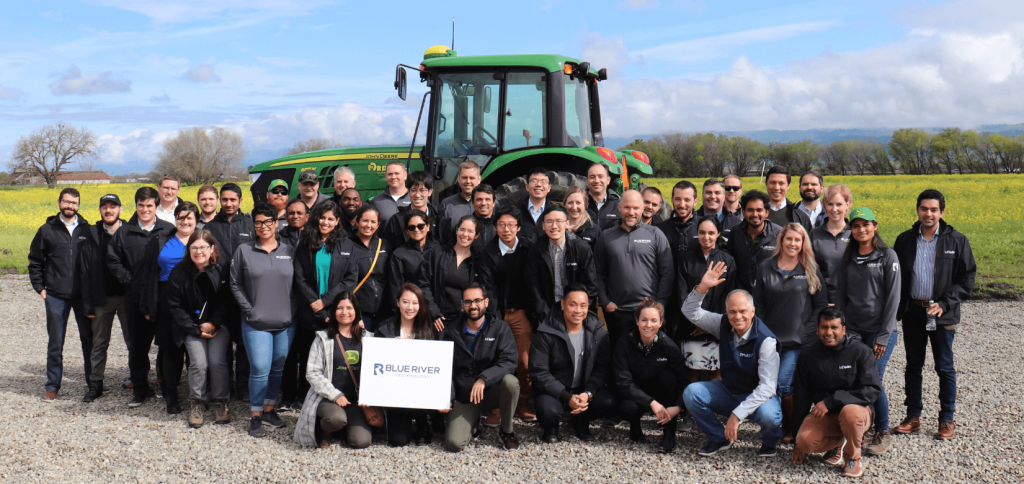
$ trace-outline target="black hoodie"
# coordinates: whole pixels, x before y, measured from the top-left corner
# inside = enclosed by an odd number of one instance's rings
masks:
[[[960,305],[969,298],[975,285],[976,265],[970,243],[966,236],[941,219],[937,235],[932,297],[944,311],[942,316],[938,318],[938,324],[946,326],[958,324],[960,320]],[[901,297],[897,319],[901,320],[911,301],[910,293],[912,285],[920,226],[920,222],[916,222],[912,228],[897,237],[894,248],[902,267],[902,276]]]
[[[679,406],[683,405],[682,390],[689,382],[684,358],[678,345],[663,332],[659,331],[649,351],[643,350],[638,327],[633,327],[627,336],[619,339],[614,350],[612,361],[616,387],[623,398],[628,398],[647,408],[654,399],[635,384],[634,380],[651,380],[664,371],[672,372],[676,377],[678,383],[676,388],[680,390],[676,401],[659,403],[666,407]]]
[[[861,342],[847,336],[834,348],[827,347],[819,339],[803,351],[798,359],[794,377],[794,408],[792,433],[796,435],[802,423],[814,405],[823,401],[830,414],[835,414],[841,411],[844,406],[849,404],[865,406],[872,405],[881,393],[881,386],[873,351]]]
[[[565,324],[563,312],[556,308],[540,325],[531,343],[529,361],[529,373],[534,391],[554,396],[564,404],[569,403],[575,373],[574,354]],[[603,327],[603,323],[594,316],[589,314],[581,329],[584,333],[583,349],[580,356],[583,370],[584,391],[594,393],[601,389],[605,388],[610,370],[610,351],[607,332]]]
[[[88,238],[89,223],[82,217],[76,214],[78,224],[70,234],[63,222],[60,214],[46,218],[46,223],[39,228],[31,243],[28,259],[30,279],[33,289],[38,293],[46,290],[47,294],[63,299],[79,298],[81,296],[80,279],[76,273],[79,268],[78,260],[81,243]]]
[[[473,350],[469,350],[462,338],[465,326],[463,313],[455,322],[447,324],[439,340],[454,342],[453,356],[451,399],[463,403],[470,403],[470,393],[477,379],[483,379],[486,386],[491,386],[515,371],[518,360],[517,348],[509,326],[505,321],[487,314],[484,325],[476,337]]]

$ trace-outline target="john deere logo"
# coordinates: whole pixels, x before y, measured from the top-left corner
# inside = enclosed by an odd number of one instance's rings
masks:
[[[372,162],[367,165],[367,171],[378,174],[382,174],[386,173],[387,164],[378,165],[378,164]]]
[[[359,363],[359,351],[350,350],[345,352],[346,356],[346,360],[349,365],[355,365]]]

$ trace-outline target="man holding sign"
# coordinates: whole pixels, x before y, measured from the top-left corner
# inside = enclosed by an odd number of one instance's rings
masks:
[[[463,312],[460,318],[445,328],[441,340],[454,342],[451,392],[452,408],[440,411],[447,414],[446,447],[451,452],[460,452],[477,432],[480,416],[484,411],[497,407],[501,410],[501,425],[499,435],[506,450],[517,449],[520,444],[513,431],[513,419],[520,390],[518,381],[513,374],[517,364],[517,352],[515,342],[508,323],[486,313],[489,303],[485,288],[477,283],[471,283],[463,291]]]

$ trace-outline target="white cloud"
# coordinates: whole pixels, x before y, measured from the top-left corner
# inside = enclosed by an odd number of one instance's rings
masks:
[[[13,87],[0,85],[0,99],[7,100],[13,100],[15,101],[23,99],[28,95],[25,91]]]
[[[184,78],[193,82],[206,83],[211,83],[220,82],[221,78],[214,72],[213,67],[209,64],[201,64],[186,71]]]
[[[111,71],[83,75],[77,65],[72,65],[59,79],[50,85],[51,93],[55,95],[69,95],[73,94],[84,95],[119,92],[130,92],[131,81],[111,78]]]
[[[659,0],[625,0],[624,2],[618,5],[617,8],[632,10],[645,10],[654,9],[660,6]]]
[[[215,17],[225,12],[263,11],[278,14],[304,15],[321,6],[329,4],[332,0],[86,0],[88,3],[130,11],[146,16],[157,22],[166,23],[185,22]]]
[[[681,63],[690,63],[720,57],[729,48],[794,37],[805,33],[821,31],[836,25],[836,21],[817,21],[796,23],[744,30],[736,32],[668,43],[631,52],[632,55],[648,60],[653,59]]]
[[[613,38],[605,37],[599,32],[595,31],[584,34],[584,45],[579,57],[583,61],[590,62],[596,69],[607,68],[611,78],[617,77],[621,67],[635,62],[630,55],[623,37],[620,33]]]

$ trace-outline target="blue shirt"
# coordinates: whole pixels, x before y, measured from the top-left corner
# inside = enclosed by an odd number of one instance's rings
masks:
[[[912,284],[910,294],[912,299],[923,301],[927,301],[932,299],[932,293],[934,285],[935,256],[938,232],[934,234],[931,241],[926,241],[921,233],[919,228],[919,236],[917,239],[917,250],[913,269]]]
[[[467,329],[465,322],[463,326],[462,337],[463,341],[466,345],[470,352],[473,352],[476,338],[484,328],[487,322],[486,316],[477,332],[472,332]]]
[[[528,198],[527,203],[528,211],[532,218],[535,223],[537,222],[541,214],[543,213],[546,206],[546,201],[540,205],[539,210]]]
[[[330,272],[332,261],[332,253],[326,250],[326,244],[324,244],[315,256],[315,261],[319,293],[321,295],[325,294],[328,289]]]
[[[172,236],[165,244],[159,253],[157,261],[160,268],[160,273],[159,280],[163,282],[168,280],[171,270],[183,259],[185,250],[184,244],[176,236]]]

